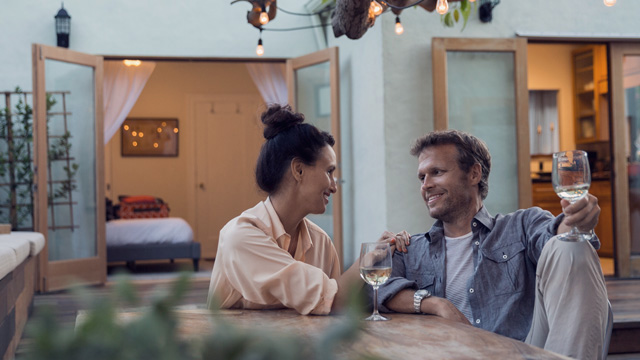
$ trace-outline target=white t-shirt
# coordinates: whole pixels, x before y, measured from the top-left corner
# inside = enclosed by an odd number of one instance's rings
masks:
[[[473,319],[468,296],[468,282],[473,273],[473,253],[472,248],[473,232],[469,233],[460,237],[452,238],[445,236],[446,246],[445,259],[446,275],[445,298],[455,305],[457,309],[461,311],[470,322]]]

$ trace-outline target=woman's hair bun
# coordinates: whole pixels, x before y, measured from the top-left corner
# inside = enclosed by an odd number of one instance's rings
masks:
[[[289,105],[282,106],[278,104],[271,104],[268,108],[261,116],[261,121],[265,126],[263,134],[266,139],[271,139],[280,133],[299,124],[303,123],[304,119],[304,114],[294,112]]]

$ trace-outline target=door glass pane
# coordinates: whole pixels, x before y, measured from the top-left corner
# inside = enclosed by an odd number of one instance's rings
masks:
[[[47,92],[48,178],[47,190],[48,196],[48,237],[49,261],[62,260],[92,257],[97,255],[96,202],[96,178],[94,76],[92,67],[73,64],[47,59],[45,63],[45,87]]]
[[[296,110],[305,115],[305,121],[310,123],[322,130],[331,133],[331,114],[330,69],[329,61],[319,64],[295,70]],[[333,197],[330,197],[329,203],[327,207],[327,211],[323,214],[311,214],[306,217],[322,228],[333,239]]]
[[[631,251],[632,255],[640,255],[640,56],[624,56],[623,63],[623,71],[624,77],[623,81],[625,92],[625,117],[627,121],[628,130],[626,132],[629,136],[627,146],[629,192],[630,196],[629,203]]]
[[[470,133],[486,142],[492,157],[488,196],[484,203],[491,214],[508,213],[518,209],[518,196],[516,115],[514,67],[514,55],[510,52],[469,52],[447,51],[447,76],[449,127]]]

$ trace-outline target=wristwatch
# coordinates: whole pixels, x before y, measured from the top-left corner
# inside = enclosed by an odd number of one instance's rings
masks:
[[[415,313],[422,313],[421,310],[421,304],[422,300],[431,296],[431,294],[428,290],[420,289],[422,290],[417,290],[414,294],[413,300],[414,308]]]

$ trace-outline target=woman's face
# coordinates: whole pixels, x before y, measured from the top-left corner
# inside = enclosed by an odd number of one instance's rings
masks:
[[[304,169],[300,185],[301,197],[308,208],[308,212],[314,214],[321,214],[325,212],[329,199],[330,195],[336,192],[337,188],[334,176],[334,172],[337,166],[336,156],[334,151],[331,146],[327,145],[321,150],[318,158],[315,164],[311,166],[307,165],[302,166]]]

